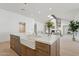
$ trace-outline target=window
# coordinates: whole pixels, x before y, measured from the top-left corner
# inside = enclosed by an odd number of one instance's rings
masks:
[[[26,32],[25,29],[25,25],[27,25],[23,22],[20,22],[19,25],[19,32],[21,33],[25,33]]]

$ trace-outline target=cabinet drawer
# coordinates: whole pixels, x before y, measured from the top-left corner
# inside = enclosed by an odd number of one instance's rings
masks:
[[[46,52],[38,49],[36,51],[36,56],[49,56],[49,53]]]
[[[44,51],[48,53],[49,53],[50,47],[48,44],[40,43],[41,42],[36,42],[36,49],[39,49]]]

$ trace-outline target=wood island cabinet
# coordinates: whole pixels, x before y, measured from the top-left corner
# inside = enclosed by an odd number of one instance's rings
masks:
[[[25,56],[59,56],[60,54],[60,39],[57,40],[52,44],[51,45],[44,43],[36,41],[35,44],[35,49],[29,48],[28,46],[21,43],[20,42],[20,37],[15,35],[10,35],[10,48],[12,48],[18,55]]]

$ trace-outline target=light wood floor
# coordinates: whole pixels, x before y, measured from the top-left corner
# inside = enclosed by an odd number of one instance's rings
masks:
[[[61,47],[60,51],[62,56],[79,56],[79,39],[75,39],[77,40],[75,41],[72,40],[72,36],[70,35],[66,35],[62,37],[60,41],[60,49]]]
[[[10,48],[10,43],[8,42],[2,42],[4,43],[0,43],[0,56],[19,56],[11,49]]]

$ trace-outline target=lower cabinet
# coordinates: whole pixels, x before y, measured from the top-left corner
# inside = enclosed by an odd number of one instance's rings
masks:
[[[21,45],[21,55],[24,56],[35,56],[35,50],[32,49],[22,44]]]
[[[13,35],[10,35],[10,49],[11,47],[14,51],[15,49],[15,40]]]
[[[47,44],[46,44],[36,41],[36,55],[39,56],[49,56],[49,50],[50,46]]]
[[[59,44],[60,40],[59,39],[57,40],[51,45],[45,44],[46,43],[37,42],[36,40],[36,55],[39,56],[59,56],[60,54],[60,42]]]
[[[10,48],[12,48],[19,56],[20,54],[20,37],[14,35],[10,35]]]

